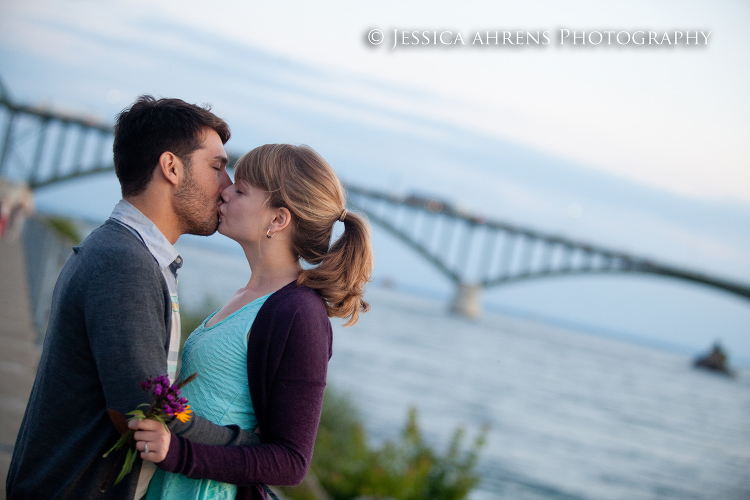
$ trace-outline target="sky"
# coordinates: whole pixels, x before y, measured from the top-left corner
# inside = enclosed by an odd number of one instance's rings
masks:
[[[745,168],[750,146],[743,139],[750,129],[750,102],[744,91],[750,83],[750,70],[746,62],[750,43],[744,35],[750,8],[746,2],[545,2],[391,2],[275,2],[267,5],[254,2],[217,2],[210,7],[199,1],[160,2],[118,1],[105,4],[88,0],[18,2],[5,0],[0,4],[9,15],[4,22],[4,38],[35,52],[54,51],[71,62],[85,55],[70,53],[76,42],[72,37],[56,38],[51,26],[39,27],[39,21],[65,24],[95,33],[114,35],[135,41],[146,37],[166,46],[181,43],[169,29],[159,28],[156,19],[188,26],[314,65],[435,92],[450,101],[438,107],[411,104],[419,113],[506,137],[604,171],[682,193],[715,199],[728,198],[750,202],[750,172]],[[559,45],[554,38],[561,28],[573,31],[700,30],[711,33],[708,46],[690,48],[683,46]],[[390,41],[374,48],[363,40],[372,27],[392,37],[392,30],[463,32],[468,46],[389,49]],[[548,31],[553,40],[547,47],[479,48],[468,43],[472,33],[489,31]],[[196,54],[208,50],[197,43],[191,48]],[[29,24],[35,25],[33,41],[29,39]],[[389,96],[371,96],[375,102]]]
[[[0,0],[0,76],[16,100],[90,115],[110,124],[117,112],[143,92],[209,103],[234,129],[228,150],[240,152],[266,142],[307,143],[323,154],[346,181],[392,191],[429,193],[488,216],[750,283],[750,109],[750,41],[743,34],[750,18],[750,5],[741,1],[699,2],[342,2],[194,2]],[[743,357],[750,360],[750,307],[744,299],[666,280],[598,277],[527,283],[486,292],[487,305],[698,349],[719,338]],[[39,207],[102,220],[120,196],[112,176],[81,181],[37,193]],[[450,294],[450,284],[375,227],[376,277],[394,276],[411,289]],[[561,30],[590,33],[652,31],[674,37],[674,31],[706,34],[707,44],[639,45],[561,43]],[[472,37],[490,32],[548,33],[549,45],[476,45]],[[401,41],[423,40],[448,31],[448,41],[461,34],[464,44],[393,46],[395,29]],[[376,29],[383,33],[383,42],[374,46],[366,37]]]

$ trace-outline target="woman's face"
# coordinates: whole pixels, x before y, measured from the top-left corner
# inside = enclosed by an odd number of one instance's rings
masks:
[[[218,232],[240,243],[247,242],[257,242],[262,238],[266,238],[266,233],[275,214],[266,204],[268,193],[242,180],[238,180],[235,184],[229,186],[223,190],[221,195],[224,202],[219,206],[220,215],[220,222]]]

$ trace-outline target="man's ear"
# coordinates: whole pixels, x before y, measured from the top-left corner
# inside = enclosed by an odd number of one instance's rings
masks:
[[[181,160],[177,156],[170,152],[166,151],[159,158],[157,168],[165,180],[171,184],[177,186],[182,179],[184,166]]]

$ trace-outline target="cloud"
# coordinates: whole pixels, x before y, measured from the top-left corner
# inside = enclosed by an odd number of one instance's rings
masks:
[[[725,4],[709,11],[697,5],[667,4],[659,6],[633,5],[627,9],[578,4],[564,8],[550,2],[545,9],[517,6],[510,13],[504,4],[484,4],[482,17],[462,9],[448,17],[442,9],[426,11],[417,4],[399,7],[386,3],[370,15],[343,4],[312,8],[304,5],[252,5],[227,1],[208,8],[201,2],[166,2],[155,6],[146,2],[68,3],[34,0],[5,5],[0,42],[6,48],[28,51],[81,67],[91,60],[113,58],[131,68],[146,72],[163,72],[165,63],[143,49],[135,58],[131,49],[148,45],[198,60],[242,71],[242,61],[229,60],[237,51],[225,51],[223,46],[261,47],[265,54],[292,61],[293,70],[285,72],[283,64],[262,67],[280,84],[275,88],[249,88],[313,113],[323,110],[339,118],[441,138],[442,131],[429,122],[449,124],[518,143],[573,161],[587,168],[700,199],[731,199],[750,205],[750,147],[743,138],[750,135],[750,98],[744,90],[750,83],[750,71],[737,62],[748,58],[748,48],[740,36],[740,16]],[[566,23],[592,27],[592,22],[640,24],[646,20],[655,25],[710,24],[717,41],[704,51],[580,52],[548,50],[539,53],[406,51],[399,53],[367,49],[360,41],[367,22],[456,24],[456,28],[471,29],[486,24],[495,12],[507,24],[517,23],[519,27]],[[293,20],[284,14],[289,7],[304,15]],[[233,78],[227,74],[216,74],[216,78]]]

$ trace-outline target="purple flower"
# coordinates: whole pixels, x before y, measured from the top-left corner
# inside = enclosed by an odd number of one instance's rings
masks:
[[[153,402],[149,411],[149,415],[157,415],[161,414],[162,417],[177,417],[184,422],[190,418],[188,414],[192,412],[187,404],[189,400],[184,397],[180,397],[181,391],[179,386],[191,382],[198,374],[193,374],[178,385],[177,383],[171,384],[168,375],[161,375],[149,377],[144,381],[140,382],[140,386],[144,391],[149,392],[154,396],[155,401]]]

